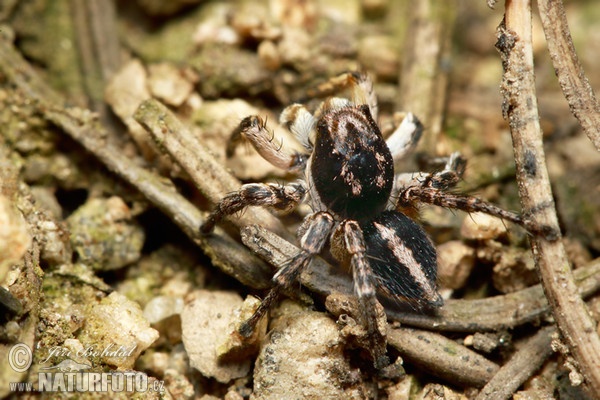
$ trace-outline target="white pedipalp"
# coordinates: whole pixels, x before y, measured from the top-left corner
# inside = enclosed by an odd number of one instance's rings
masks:
[[[287,126],[290,131],[302,145],[308,151],[312,150],[312,147],[314,132],[316,121],[315,117],[308,111],[304,105],[298,104],[294,104],[285,108],[282,112],[279,119],[280,124]]]
[[[386,143],[392,154],[392,156],[395,162],[401,159],[413,151],[416,146],[417,145],[422,134],[423,128],[420,122],[410,111],[391,135],[387,138]]]

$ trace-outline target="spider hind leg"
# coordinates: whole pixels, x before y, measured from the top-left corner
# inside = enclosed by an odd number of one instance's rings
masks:
[[[362,230],[358,222],[351,220],[346,220],[340,225],[340,229],[343,235],[344,246],[347,253],[350,257],[350,263],[352,268],[354,284],[354,290],[358,300],[361,314],[362,324],[366,327],[369,344],[369,350],[374,360],[374,365],[377,370],[381,369],[389,365],[389,360],[387,356],[386,341],[386,328],[378,325],[376,289],[373,280],[373,273],[367,257],[367,249]]]

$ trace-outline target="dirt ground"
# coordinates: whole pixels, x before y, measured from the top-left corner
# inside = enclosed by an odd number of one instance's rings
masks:
[[[569,399],[598,398],[600,296],[600,107],[590,91],[600,89],[600,4],[593,0],[565,2],[569,30],[554,37],[545,18],[561,7],[533,6],[531,42],[518,35],[521,19],[527,27],[526,1],[509,2],[491,8],[484,1],[384,0],[82,1],[10,0],[0,2],[0,398],[37,398],[51,394],[52,398],[305,399]],[[362,71],[372,78],[379,105],[378,123],[386,136],[411,112],[422,122],[425,132],[414,152],[395,164],[396,172],[435,171],[444,166],[438,160],[458,151],[468,162],[462,180],[450,194],[475,196],[523,217],[523,226],[483,214],[420,204],[414,216],[437,245],[438,285],[446,304],[434,315],[415,313],[396,300],[377,310],[379,328],[387,334],[388,367],[377,369],[346,265],[324,251],[270,310],[247,339],[237,331],[267,294],[273,272],[298,253],[296,230],[311,211],[306,203],[286,215],[252,207],[227,219],[208,237],[198,229],[220,198],[249,182],[293,182],[298,174],[269,164],[247,141],[229,139],[245,116],[258,115],[265,121],[276,147],[289,152],[305,151],[278,116],[291,103],[304,103],[312,113],[327,96],[349,97],[349,90],[325,91],[323,83],[348,71]],[[570,34],[582,71],[561,69],[569,47],[552,47]],[[80,387],[94,375],[104,384]],[[526,68],[530,49],[535,67]],[[134,384],[119,387],[118,378]]]

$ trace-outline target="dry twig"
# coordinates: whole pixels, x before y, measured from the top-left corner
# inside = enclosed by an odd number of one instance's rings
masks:
[[[600,150],[600,104],[594,94],[593,90],[577,57],[568,25],[562,0],[537,0],[538,8],[549,51],[559,83],[572,112],[580,123],[583,130],[599,152]]]
[[[457,6],[455,1],[412,0],[408,9],[410,14],[410,23],[406,37],[403,53],[404,62],[400,74],[398,110],[409,110],[419,117],[428,130],[428,134],[422,139],[421,147],[430,154],[435,154],[435,148],[442,129],[443,111],[445,106],[448,74],[443,68],[444,63],[450,52],[450,38],[455,21]]]
[[[136,188],[152,203],[163,212],[209,255],[216,266],[246,285],[256,288],[266,288],[270,283],[270,269],[248,250],[230,237],[221,230],[217,230],[212,236],[205,238],[199,236],[198,228],[202,221],[201,212],[179,193],[168,179],[157,175],[142,167],[139,160],[134,160],[122,153],[121,149],[112,142],[107,131],[100,126],[90,112],[76,108],[67,109],[63,107],[64,102],[59,94],[51,90],[14,48],[4,36],[0,35],[0,70],[14,84],[24,92],[32,101],[37,102],[40,112],[50,121],[59,127],[92,154],[96,156],[106,167]],[[207,173],[204,178],[207,183],[214,181],[214,177]]]
[[[494,376],[479,393],[476,400],[503,400],[511,398],[511,395],[534,373],[539,369],[544,362],[552,353],[551,340],[552,342],[552,336],[557,330],[553,327],[545,327],[539,331],[522,345],[521,349],[516,352],[511,358]]]
[[[531,5],[528,0],[508,0],[506,4],[505,21],[499,28],[497,46],[501,53],[504,70],[502,89],[504,98],[503,111],[509,123],[513,141],[519,191],[523,208],[531,217],[533,223],[551,228],[559,235],[559,228],[546,167],[535,90],[532,46]],[[586,380],[587,387],[591,393],[600,393],[600,342],[594,322],[590,316],[578,292],[564,248],[560,240],[549,241],[541,237],[532,237],[531,241],[534,258],[538,267],[544,289],[560,331]]]
[[[477,353],[454,341],[436,333],[411,329],[410,328],[388,329],[388,343],[398,350],[403,358],[419,366],[437,376],[459,385],[481,387],[489,381],[499,369],[498,365],[494,363]]]
[[[121,65],[121,51],[116,24],[116,14],[115,5],[112,0],[70,0],[69,6],[77,40],[79,60],[86,91],[89,99],[89,107],[101,114],[100,118],[105,126],[109,126],[110,118],[108,107],[104,101],[104,86]]]

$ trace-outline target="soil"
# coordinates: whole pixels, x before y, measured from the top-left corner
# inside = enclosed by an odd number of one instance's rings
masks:
[[[483,1],[295,0],[52,2],[47,0],[9,1],[0,6],[0,398],[38,398],[46,394],[17,392],[11,381],[39,385],[46,369],[67,361],[89,373],[123,373],[141,377],[155,390],[122,392],[109,384],[107,393],[70,392],[58,387],[57,397],[214,399],[349,398],[406,399],[475,399],[493,378],[511,387],[501,398],[590,398],[585,373],[555,324],[530,246],[531,231],[496,218],[421,205],[416,216],[438,247],[440,292],[447,303],[437,315],[416,315],[394,301],[377,322],[388,332],[389,367],[376,370],[348,271],[328,253],[316,259],[262,321],[251,338],[243,338],[237,331],[267,293],[272,273],[298,251],[294,233],[310,210],[305,204],[285,215],[252,209],[226,220],[209,238],[197,230],[219,199],[248,182],[291,182],[298,176],[269,164],[251,145],[229,139],[244,117],[259,114],[281,148],[294,153],[304,148],[278,119],[283,108],[299,101],[313,112],[327,96],[349,97],[348,89],[334,93],[322,90],[324,82],[347,71],[363,71],[372,78],[379,103],[378,124],[386,135],[411,111],[426,128],[416,151],[394,167],[408,173],[436,168],[436,159],[459,151],[468,162],[462,181],[453,192],[472,195],[517,213],[521,210],[511,132],[501,89],[503,66],[495,45],[505,6],[499,3],[491,10]],[[600,318],[600,262],[600,152],[571,111],[558,81],[538,12],[533,10],[533,43],[535,85],[547,167],[564,247],[596,328]],[[572,40],[591,88],[600,89],[600,5],[582,0],[565,3]],[[31,367],[14,369],[14,347],[19,342],[31,349]],[[528,357],[537,367],[525,373],[513,368]]]

